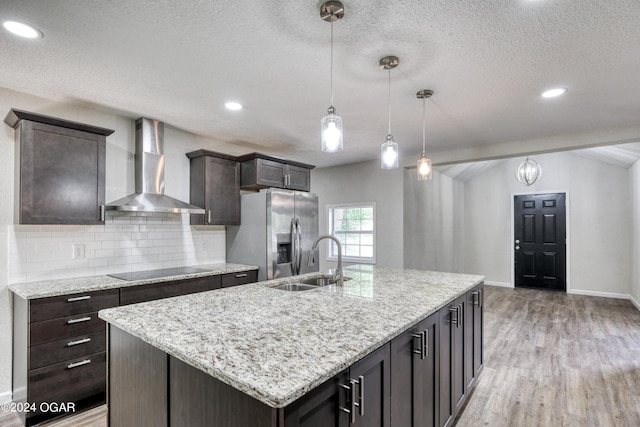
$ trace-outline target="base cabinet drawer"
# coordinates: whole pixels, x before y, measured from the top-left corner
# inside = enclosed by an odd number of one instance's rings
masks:
[[[105,308],[116,307],[119,303],[119,293],[118,289],[109,289],[109,290],[89,292],[30,300],[30,305],[29,322],[35,322],[86,313],[95,312]]]
[[[221,284],[222,288],[234,286],[251,283],[257,282],[257,278],[258,274],[257,270],[248,271],[232,273],[223,274],[221,277]]]
[[[28,402],[37,404],[41,402],[73,402],[95,394],[104,393],[106,385],[106,352],[100,352],[49,366],[29,371],[29,385]]]
[[[153,284],[125,287],[120,289],[120,305],[125,305],[178,296],[194,293],[218,289],[222,286],[220,276],[207,276],[198,278],[170,281]]]
[[[77,337],[81,335],[97,332],[106,332],[105,322],[98,318],[97,312],[89,313],[66,317],[56,319],[33,323],[29,325],[30,331],[30,340],[29,344],[32,346],[48,342],[55,341]]]
[[[38,345],[29,348],[29,369],[31,370],[78,358],[87,355],[106,351],[106,344],[105,331],[95,333],[88,334],[66,339]]]

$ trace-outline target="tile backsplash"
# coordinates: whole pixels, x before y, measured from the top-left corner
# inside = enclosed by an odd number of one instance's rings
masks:
[[[47,280],[102,275],[125,272],[217,263],[225,263],[225,230],[223,226],[190,226],[188,214],[138,215],[107,215],[105,225],[14,225],[9,227],[9,283],[20,283]]]

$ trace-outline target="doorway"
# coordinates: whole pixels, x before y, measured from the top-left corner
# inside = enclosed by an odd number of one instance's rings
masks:
[[[515,287],[521,287],[542,289],[566,292],[566,193],[550,193],[546,194],[514,195],[514,265]]]

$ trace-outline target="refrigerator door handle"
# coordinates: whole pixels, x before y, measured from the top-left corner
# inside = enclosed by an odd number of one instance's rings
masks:
[[[297,270],[296,274],[300,274],[301,270],[302,262],[302,229],[299,218],[296,217],[296,234],[297,240],[298,240],[296,245],[298,253],[297,252],[296,263],[297,264],[296,269]]]
[[[292,218],[291,223],[291,258],[292,274],[297,276],[298,272],[297,258],[298,248],[298,244],[297,231],[298,229],[296,221],[297,221],[297,218]]]

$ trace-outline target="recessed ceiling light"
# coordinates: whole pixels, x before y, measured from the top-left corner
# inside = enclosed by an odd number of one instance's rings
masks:
[[[7,30],[14,34],[25,38],[29,38],[34,39],[43,37],[43,33],[36,28],[26,24],[14,21],[6,21],[2,24]]]
[[[555,89],[550,89],[543,92],[541,96],[544,98],[551,98],[560,96],[566,93],[568,89],[564,88],[553,88]]]
[[[227,109],[235,111],[240,110],[243,108],[242,104],[235,102],[228,102],[224,104]]]

